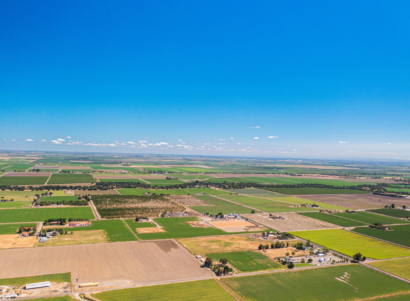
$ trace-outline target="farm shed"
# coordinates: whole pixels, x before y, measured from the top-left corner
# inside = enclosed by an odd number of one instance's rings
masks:
[[[50,281],[45,281],[47,282],[40,282],[36,283],[26,284],[26,289],[34,289],[39,288],[50,287],[51,285]]]

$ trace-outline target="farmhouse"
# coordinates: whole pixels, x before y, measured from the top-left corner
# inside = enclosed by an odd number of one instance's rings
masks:
[[[91,222],[89,221],[73,221],[68,223],[70,227],[86,227],[91,226]]]

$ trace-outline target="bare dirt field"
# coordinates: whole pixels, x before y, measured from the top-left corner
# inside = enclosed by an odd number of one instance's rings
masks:
[[[248,222],[244,220],[229,220],[227,221],[219,221],[209,222],[211,225],[226,232],[238,232],[247,231],[252,228],[256,228],[256,225],[252,223]]]
[[[47,166],[41,165],[43,166],[35,166],[31,168],[34,169],[41,169],[39,170],[44,169],[60,169],[60,167],[58,166]]]
[[[185,206],[215,206],[202,200],[201,200],[189,195],[169,195],[171,196],[166,196],[164,197],[180,205]]]
[[[288,248],[271,249],[267,249],[262,251],[258,250],[257,252],[258,252],[268,257],[273,260],[276,258],[280,257],[284,257],[288,255],[285,254],[295,252],[295,256],[301,256],[309,254],[304,251],[297,250],[296,248],[292,247],[286,247]]]
[[[155,233],[161,233],[166,232],[163,228],[153,227],[149,227],[145,228],[136,228],[136,230],[138,233],[138,234]]]
[[[14,234],[10,235],[0,235],[0,249],[21,248],[33,247],[37,241],[36,237],[32,236],[33,237],[27,237],[21,238],[20,239],[18,234]]]
[[[58,235],[49,239],[44,243],[37,241],[35,245],[37,247],[60,246],[87,244],[103,243],[108,242],[108,240],[103,230],[93,230],[89,231],[76,231],[72,234],[64,235]],[[70,234],[70,229],[66,229]],[[55,226],[51,228],[56,228]]]
[[[353,209],[369,209],[384,208],[385,205],[390,205],[393,203],[397,206],[404,206],[402,205],[410,206],[410,199],[404,198],[400,198],[384,196],[369,194],[337,194],[327,195],[321,194],[319,195],[298,195],[298,197],[312,200],[329,204],[336,205]]]
[[[4,174],[3,177],[48,177],[53,173],[49,172],[8,172]]]
[[[206,228],[211,227],[207,222],[201,221],[189,221],[187,222],[190,226],[195,227],[202,228]]]
[[[136,175],[137,178],[142,179],[167,179],[165,178],[169,175]]]
[[[282,232],[302,230],[327,229],[334,228],[338,228],[335,225],[315,219],[295,213],[275,213],[274,216],[279,216],[285,219],[273,219],[269,217],[269,214],[247,214],[243,216],[274,229]]]
[[[186,238],[176,239],[194,255],[201,254],[215,253],[230,252],[253,251],[257,251],[260,244],[271,244],[273,241],[267,241],[260,238],[253,238],[252,236],[260,237],[262,235],[254,234],[239,234],[235,235],[215,236],[202,237]],[[296,240],[287,240],[283,242],[287,242],[291,245],[295,244],[300,241],[295,239]]]
[[[9,278],[71,272],[74,283],[117,280],[128,280],[135,281],[137,285],[148,284],[153,284],[160,281],[168,281],[188,279],[194,279],[200,277],[212,277],[212,273],[207,269],[200,268],[201,263],[175,242],[171,240],[164,240],[155,242],[126,242],[55,247],[7,250],[0,251],[0,278]]]

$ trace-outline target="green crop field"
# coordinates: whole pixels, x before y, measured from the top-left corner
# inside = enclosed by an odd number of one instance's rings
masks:
[[[1,177],[0,178],[0,186],[17,185],[38,185],[45,184],[48,178],[49,177],[24,177],[26,176],[10,177],[3,176]]]
[[[65,295],[67,296],[57,297],[50,297],[42,298],[28,299],[31,301],[73,301],[77,300],[73,298],[69,295]]]
[[[303,239],[310,240],[313,242],[352,257],[355,254],[359,252],[364,256],[375,259],[384,259],[400,257],[410,256],[410,250],[405,248],[393,245],[357,234],[339,229],[332,229],[330,230],[295,231],[291,232],[291,233]]]
[[[191,221],[196,221],[199,219],[195,217],[185,217],[181,218],[156,218],[155,221],[163,227],[166,232],[160,233],[137,234],[138,238],[142,240],[166,239],[177,238],[183,238],[204,236],[221,235],[228,234],[220,229],[210,228],[212,227],[206,228],[193,227],[186,222]]]
[[[288,197],[288,195],[275,192],[271,191],[268,191],[264,189],[248,188],[244,189],[225,189],[224,191],[231,193],[235,193],[247,195],[263,197]]]
[[[6,285],[17,286],[24,285],[28,283],[32,283],[48,281],[53,282],[64,282],[71,283],[71,273],[63,273],[59,274],[53,274],[37,276],[26,277],[12,278],[4,279],[0,279],[0,285],[3,285],[8,286]]]
[[[4,169],[5,171],[9,171],[10,172],[15,171],[22,172],[36,165],[37,164],[32,163],[28,164],[14,163],[16,164],[11,164],[11,165],[5,168]],[[3,170],[3,168],[1,169]]]
[[[220,195],[225,194],[223,195],[230,194],[227,192],[222,190],[218,190],[209,188],[186,188],[188,189],[183,189],[185,190],[192,194],[202,193],[210,195]]]
[[[203,213],[205,208],[207,210],[205,211],[211,215],[216,215],[221,212],[224,214],[234,213],[239,214],[251,213],[252,209],[248,208],[222,200],[218,198],[209,195],[206,195],[202,196],[195,196],[195,197],[204,201],[212,204],[216,206],[188,206],[192,209],[198,212]]]
[[[37,222],[55,218],[55,219],[62,218],[74,218],[93,219],[95,218],[92,211],[90,207],[66,207],[62,208],[40,208],[18,209],[10,209],[0,210],[0,223],[27,222]]]
[[[270,182],[268,183],[274,183],[279,185],[290,184],[288,185],[303,184],[320,184],[337,186],[341,187],[346,186],[356,186],[366,184],[373,184],[371,183],[364,183],[350,182],[339,180],[319,179],[315,179],[296,177],[271,177],[267,178],[264,178]]]
[[[106,234],[109,241],[111,242],[130,241],[134,241],[138,239],[134,236],[124,222],[121,220],[105,220],[103,221],[92,221],[92,225],[89,227],[82,227],[70,228],[70,231],[79,231],[100,230],[104,230],[105,234]]]
[[[377,261],[369,263],[369,265],[374,266],[374,267],[406,279],[410,281],[410,258],[403,258],[401,259],[395,259],[391,260]]]
[[[125,222],[135,234],[139,234],[138,233],[136,230],[136,228],[144,228],[151,227],[155,227],[157,226],[153,223],[149,222],[142,222],[138,223],[133,220],[135,219],[124,219]]]
[[[116,290],[95,294],[93,294],[94,297],[102,301],[121,301],[125,300],[130,301],[168,301],[172,300],[185,301],[189,301],[193,300],[198,301],[206,301],[210,300],[215,301],[235,301],[236,299],[218,283],[214,280],[204,280],[200,281],[196,281],[161,285]]]
[[[23,226],[36,226],[36,223],[23,223],[21,224],[0,224],[0,235],[5,235],[16,234],[18,229]]]
[[[92,175],[88,174],[53,174],[48,182],[48,184],[67,184],[94,183],[96,182]]]
[[[404,193],[402,192],[406,193],[410,193],[410,189],[406,188],[386,188],[387,191],[391,192]]]
[[[222,198],[238,203],[255,208],[262,211],[271,212],[288,212],[311,211],[319,211],[313,208],[301,207],[295,207],[290,204],[287,204],[270,200],[254,197],[243,195],[223,195]]]
[[[193,194],[183,189],[147,189],[129,188],[125,188],[123,189],[117,189],[118,192],[122,195],[144,195],[144,193],[148,193],[158,195],[164,194],[165,195],[184,195]]]
[[[257,252],[247,251],[245,252],[236,252],[220,253],[206,254],[206,256],[211,258],[214,262],[218,261],[222,258],[228,259],[228,263],[232,265],[237,269],[242,272],[248,272],[277,269],[286,268],[286,267],[272,260],[266,256]]]
[[[355,228],[353,231],[359,233],[391,242],[399,244],[405,246],[410,247],[410,225],[402,225],[400,226],[389,226],[394,231],[387,231],[366,227]]]
[[[213,178],[213,176],[209,175],[181,175],[177,174],[179,175],[175,175],[176,178],[186,180],[193,180],[195,179],[202,180],[210,178]]]
[[[301,188],[266,188],[266,189],[285,194],[294,195],[320,194],[355,194],[368,193],[367,191],[355,189],[341,189],[327,188],[307,187],[303,187]]]
[[[367,210],[367,211],[385,215],[400,218],[409,218],[410,216],[410,211],[408,211],[400,209],[376,209],[372,210]]]
[[[27,208],[31,206],[32,202],[28,201],[15,201],[11,202],[0,202],[0,209],[7,208]]]
[[[305,216],[317,219],[326,222],[343,227],[350,227],[361,226],[365,225],[364,223],[346,219],[341,217],[336,216],[333,214],[329,214],[323,213],[316,212],[312,213],[298,213]]]
[[[99,179],[100,182],[106,182],[119,183],[124,182],[141,183],[145,183],[138,179]]]
[[[78,200],[78,196],[67,195],[65,196],[56,196],[42,197],[40,198],[40,202],[51,202],[60,203],[63,201],[76,201]]]
[[[277,300],[296,301],[305,300],[328,301],[357,300],[384,295],[410,291],[410,284],[406,283],[373,270],[359,265],[346,265],[324,268],[312,269],[289,272],[275,273],[240,277],[222,278],[220,281],[243,300],[257,300],[261,301],[268,300]]]
[[[385,216],[374,214],[368,212],[364,212],[358,211],[360,212],[352,213],[335,213],[336,216],[338,216],[350,219],[369,224],[380,223],[388,225],[389,224],[398,224],[409,223],[406,221]]]
[[[382,301],[406,301],[410,300],[410,292],[407,292],[407,293],[396,295],[384,297],[378,298],[373,300]]]
[[[290,197],[267,197],[265,198],[271,199],[275,201],[285,202],[295,204],[302,205],[306,204],[311,205],[316,205],[323,209],[338,210],[346,210],[347,208],[335,205],[319,202],[306,199],[298,198],[299,197],[294,197],[288,196]]]
[[[149,182],[151,185],[156,186],[154,185],[161,186],[166,186],[175,185],[184,184],[185,182],[179,180],[175,180],[157,179],[146,179],[145,181]]]

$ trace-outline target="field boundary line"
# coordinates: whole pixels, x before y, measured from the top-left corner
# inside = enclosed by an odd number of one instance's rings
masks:
[[[133,230],[132,232],[132,230],[128,224],[127,224],[123,218],[120,219],[123,221],[123,222],[132,233],[136,238],[138,242],[139,240],[137,236]]]
[[[240,301],[242,300],[240,299],[230,290],[224,285],[220,282],[218,278],[214,280],[216,281],[216,282],[230,294],[237,300]]]
[[[386,208],[376,208],[374,209],[365,209],[364,213],[365,212],[366,212],[378,215],[385,217],[400,219],[401,218],[385,215],[383,214],[370,211],[371,210],[384,209]],[[398,210],[402,210],[404,209],[400,209]]]
[[[409,246],[405,246],[400,244],[388,241],[378,238],[374,237],[368,235],[353,231],[345,230],[355,234],[362,235],[362,236],[377,240],[390,244],[394,245],[408,249],[410,249],[410,247]]]
[[[396,275],[380,269],[370,265],[367,263],[359,263],[362,265],[377,271],[389,276],[410,284],[410,280],[406,279]]]
[[[114,189],[112,190],[118,193],[118,195],[122,195],[120,192],[119,193],[117,189]]]
[[[51,171],[50,175],[47,180],[43,185],[47,185],[50,179],[53,174]]]
[[[410,294],[410,291],[405,291],[407,292],[396,293],[385,295],[378,296],[366,298],[364,299],[358,299],[358,301],[375,300],[384,299],[386,297],[392,297],[402,295]]]
[[[97,183],[101,181],[99,179],[95,177],[93,173],[90,173],[90,174],[94,179],[94,181],[95,179]]]
[[[97,208],[95,206],[95,204],[94,204],[92,199],[90,199],[89,204],[90,202],[90,206],[96,219],[99,220],[101,219],[101,217],[98,212]]]

